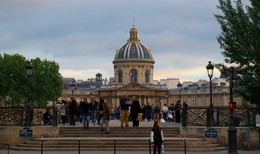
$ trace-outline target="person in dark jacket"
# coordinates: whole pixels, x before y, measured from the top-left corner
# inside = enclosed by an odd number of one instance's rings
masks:
[[[150,102],[147,102],[146,111],[146,115],[147,121],[151,121],[152,115],[152,106],[148,103]]]
[[[129,107],[131,104],[128,98],[128,95],[124,95],[122,99],[120,101],[120,105],[121,109],[120,114],[121,117],[120,118],[121,128],[123,128],[123,125],[125,121],[125,126],[128,127],[129,127],[128,122],[129,111]]]
[[[50,108],[48,108],[50,107],[46,108],[46,111],[43,115],[43,119],[44,125],[51,125],[52,123],[52,115],[50,113]]]
[[[75,115],[77,111],[77,103],[75,99],[73,98],[75,97],[71,97],[71,101],[69,105],[68,106],[69,113],[70,119],[70,125],[75,125]]]
[[[158,149],[158,154],[161,154],[161,151],[162,145],[164,141],[163,131],[160,129],[160,125],[159,121],[155,121],[154,125],[151,131],[150,139],[152,144],[153,150],[154,152],[152,153],[156,154],[156,150]]]
[[[158,121],[160,118],[160,105],[158,104],[156,104],[154,110],[154,121]]]
[[[132,101],[131,110],[131,117],[133,121],[133,127],[138,127],[139,125],[139,120],[137,120],[138,115],[141,111],[140,106],[140,104],[135,95],[134,97],[133,95],[132,99],[133,103]]]
[[[91,98],[89,110],[90,110],[90,119],[91,119],[93,124],[95,125],[96,123],[97,118],[98,114],[97,109],[98,102],[96,101],[95,96],[92,96]]]
[[[181,116],[180,118],[181,110],[181,104],[179,100],[178,100],[176,104],[175,105],[174,110],[175,108],[175,113],[176,123],[180,123]]]
[[[87,129],[89,128],[89,103],[88,103],[86,98],[84,98],[84,100],[80,105],[81,112],[82,116],[83,127]]]

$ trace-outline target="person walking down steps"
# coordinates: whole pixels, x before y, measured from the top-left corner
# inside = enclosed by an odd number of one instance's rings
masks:
[[[153,154],[156,154],[157,148],[158,150],[158,154],[161,154],[162,150],[162,145],[164,141],[163,131],[161,130],[159,121],[155,121],[154,125],[151,131],[150,139],[152,144],[153,150]]]

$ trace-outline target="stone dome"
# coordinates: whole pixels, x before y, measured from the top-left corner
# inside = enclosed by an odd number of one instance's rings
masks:
[[[134,26],[130,29],[130,37],[128,41],[118,49],[116,54],[115,56],[115,60],[112,62],[116,62],[133,61],[150,62],[154,63],[153,57],[151,51],[144,45],[140,43],[140,41],[137,36],[138,31],[137,30]]]

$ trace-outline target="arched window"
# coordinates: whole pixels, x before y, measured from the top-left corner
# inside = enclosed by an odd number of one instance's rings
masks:
[[[123,81],[123,75],[122,77],[123,74],[121,70],[119,70],[118,73],[118,83],[122,83]]]
[[[137,72],[134,68],[133,70],[131,70],[129,74],[130,78],[130,81],[133,82],[137,82]]]
[[[145,83],[149,83],[150,79],[149,81],[150,77],[150,71],[148,69],[145,73]]]

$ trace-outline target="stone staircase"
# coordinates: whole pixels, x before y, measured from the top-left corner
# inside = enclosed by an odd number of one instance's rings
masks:
[[[104,132],[100,131],[100,128],[95,127],[88,129],[84,129],[80,127],[60,127],[60,136],[57,138],[48,138],[43,141],[43,147],[44,151],[59,151],[78,150],[79,144],[80,139],[80,149],[83,151],[110,151],[114,150],[115,141],[116,143],[116,151],[149,151],[149,139],[151,128],[149,127],[142,127],[136,128],[130,127],[126,128],[114,127],[110,128],[110,134],[104,134]],[[164,144],[165,148],[165,151],[184,151],[184,144],[183,139],[179,137],[180,135],[179,127],[166,127],[161,129],[163,129],[165,140]],[[187,151],[219,151],[226,150],[226,147],[221,147],[217,144],[213,144],[203,138],[189,138],[186,143]],[[15,146],[11,148],[14,150],[41,150],[41,138],[33,138],[24,141],[24,142]]]

